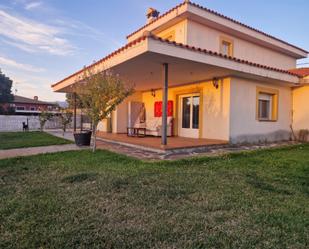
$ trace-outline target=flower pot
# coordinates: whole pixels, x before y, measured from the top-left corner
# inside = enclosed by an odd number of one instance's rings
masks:
[[[74,133],[74,137],[76,145],[79,146],[90,146],[91,141],[91,137],[92,133],[91,131],[83,131],[79,133]]]

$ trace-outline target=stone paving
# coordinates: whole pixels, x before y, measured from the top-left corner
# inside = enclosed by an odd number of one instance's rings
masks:
[[[59,152],[68,151],[80,150],[83,149],[79,147],[74,144],[68,144],[64,145],[59,145],[45,146],[37,147],[21,148],[5,150],[0,150],[0,159],[5,159],[9,158],[26,156],[42,154]]]
[[[219,145],[193,149],[189,149],[175,150],[163,152],[158,152],[150,151],[134,147],[135,146],[127,146],[104,140],[97,138],[97,148],[111,151],[117,153],[122,154],[139,159],[147,161],[166,160],[174,160],[193,157],[210,156],[216,156],[234,152],[249,151],[261,149],[272,148],[287,146],[297,144],[296,142],[281,142],[264,144],[252,145]],[[62,132],[58,130],[52,130],[47,132],[51,133],[50,134],[64,138],[70,140],[74,140],[72,131],[66,132],[65,136],[63,136]]]

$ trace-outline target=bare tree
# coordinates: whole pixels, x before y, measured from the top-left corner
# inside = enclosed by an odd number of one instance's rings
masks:
[[[50,121],[53,116],[52,114],[46,111],[42,111],[39,116],[40,128],[41,132],[43,132],[44,127],[47,121],[48,121],[49,119]]]
[[[97,72],[87,69],[89,70],[85,70],[83,78],[83,83],[77,88],[76,92],[80,99],[83,107],[85,111],[92,121],[92,129],[94,141],[93,144],[93,153],[96,149],[96,134],[98,123],[109,116],[123,100],[129,96],[134,93],[134,88],[132,84],[128,84],[117,75],[114,75],[111,71]]]
[[[63,111],[60,116],[61,123],[63,132],[63,137],[66,131],[67,126],[71,123],[73,114],[70,110],[67,109]]]

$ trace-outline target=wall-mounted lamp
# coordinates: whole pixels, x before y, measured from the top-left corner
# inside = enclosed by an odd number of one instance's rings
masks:
[[[156,95],[156,91],[153,89],[151,89],[151,94],[155,99]]]
[[[215,77],[214,79],[213,77],[213,85],[217,90],[219,87],[219,79]]]

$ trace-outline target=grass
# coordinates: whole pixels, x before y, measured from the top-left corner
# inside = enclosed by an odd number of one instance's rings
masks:
[[[88,151],[67,152],[4,160],[0,160],[0,248],[193,248],[294,248],[308,248],[309,242],[309,145],[303,145],[286,148],[228,155],[216,158],[200,158],[166,162],[147,163],[105,151],[98,151],[94,154]]]
[[[44,132],[0,132],[0,150],[12,149],[17,148],[36,147],[41,146],[56,145],[67,144],[71,143],[70,141],[60,138],[54,136]]]

